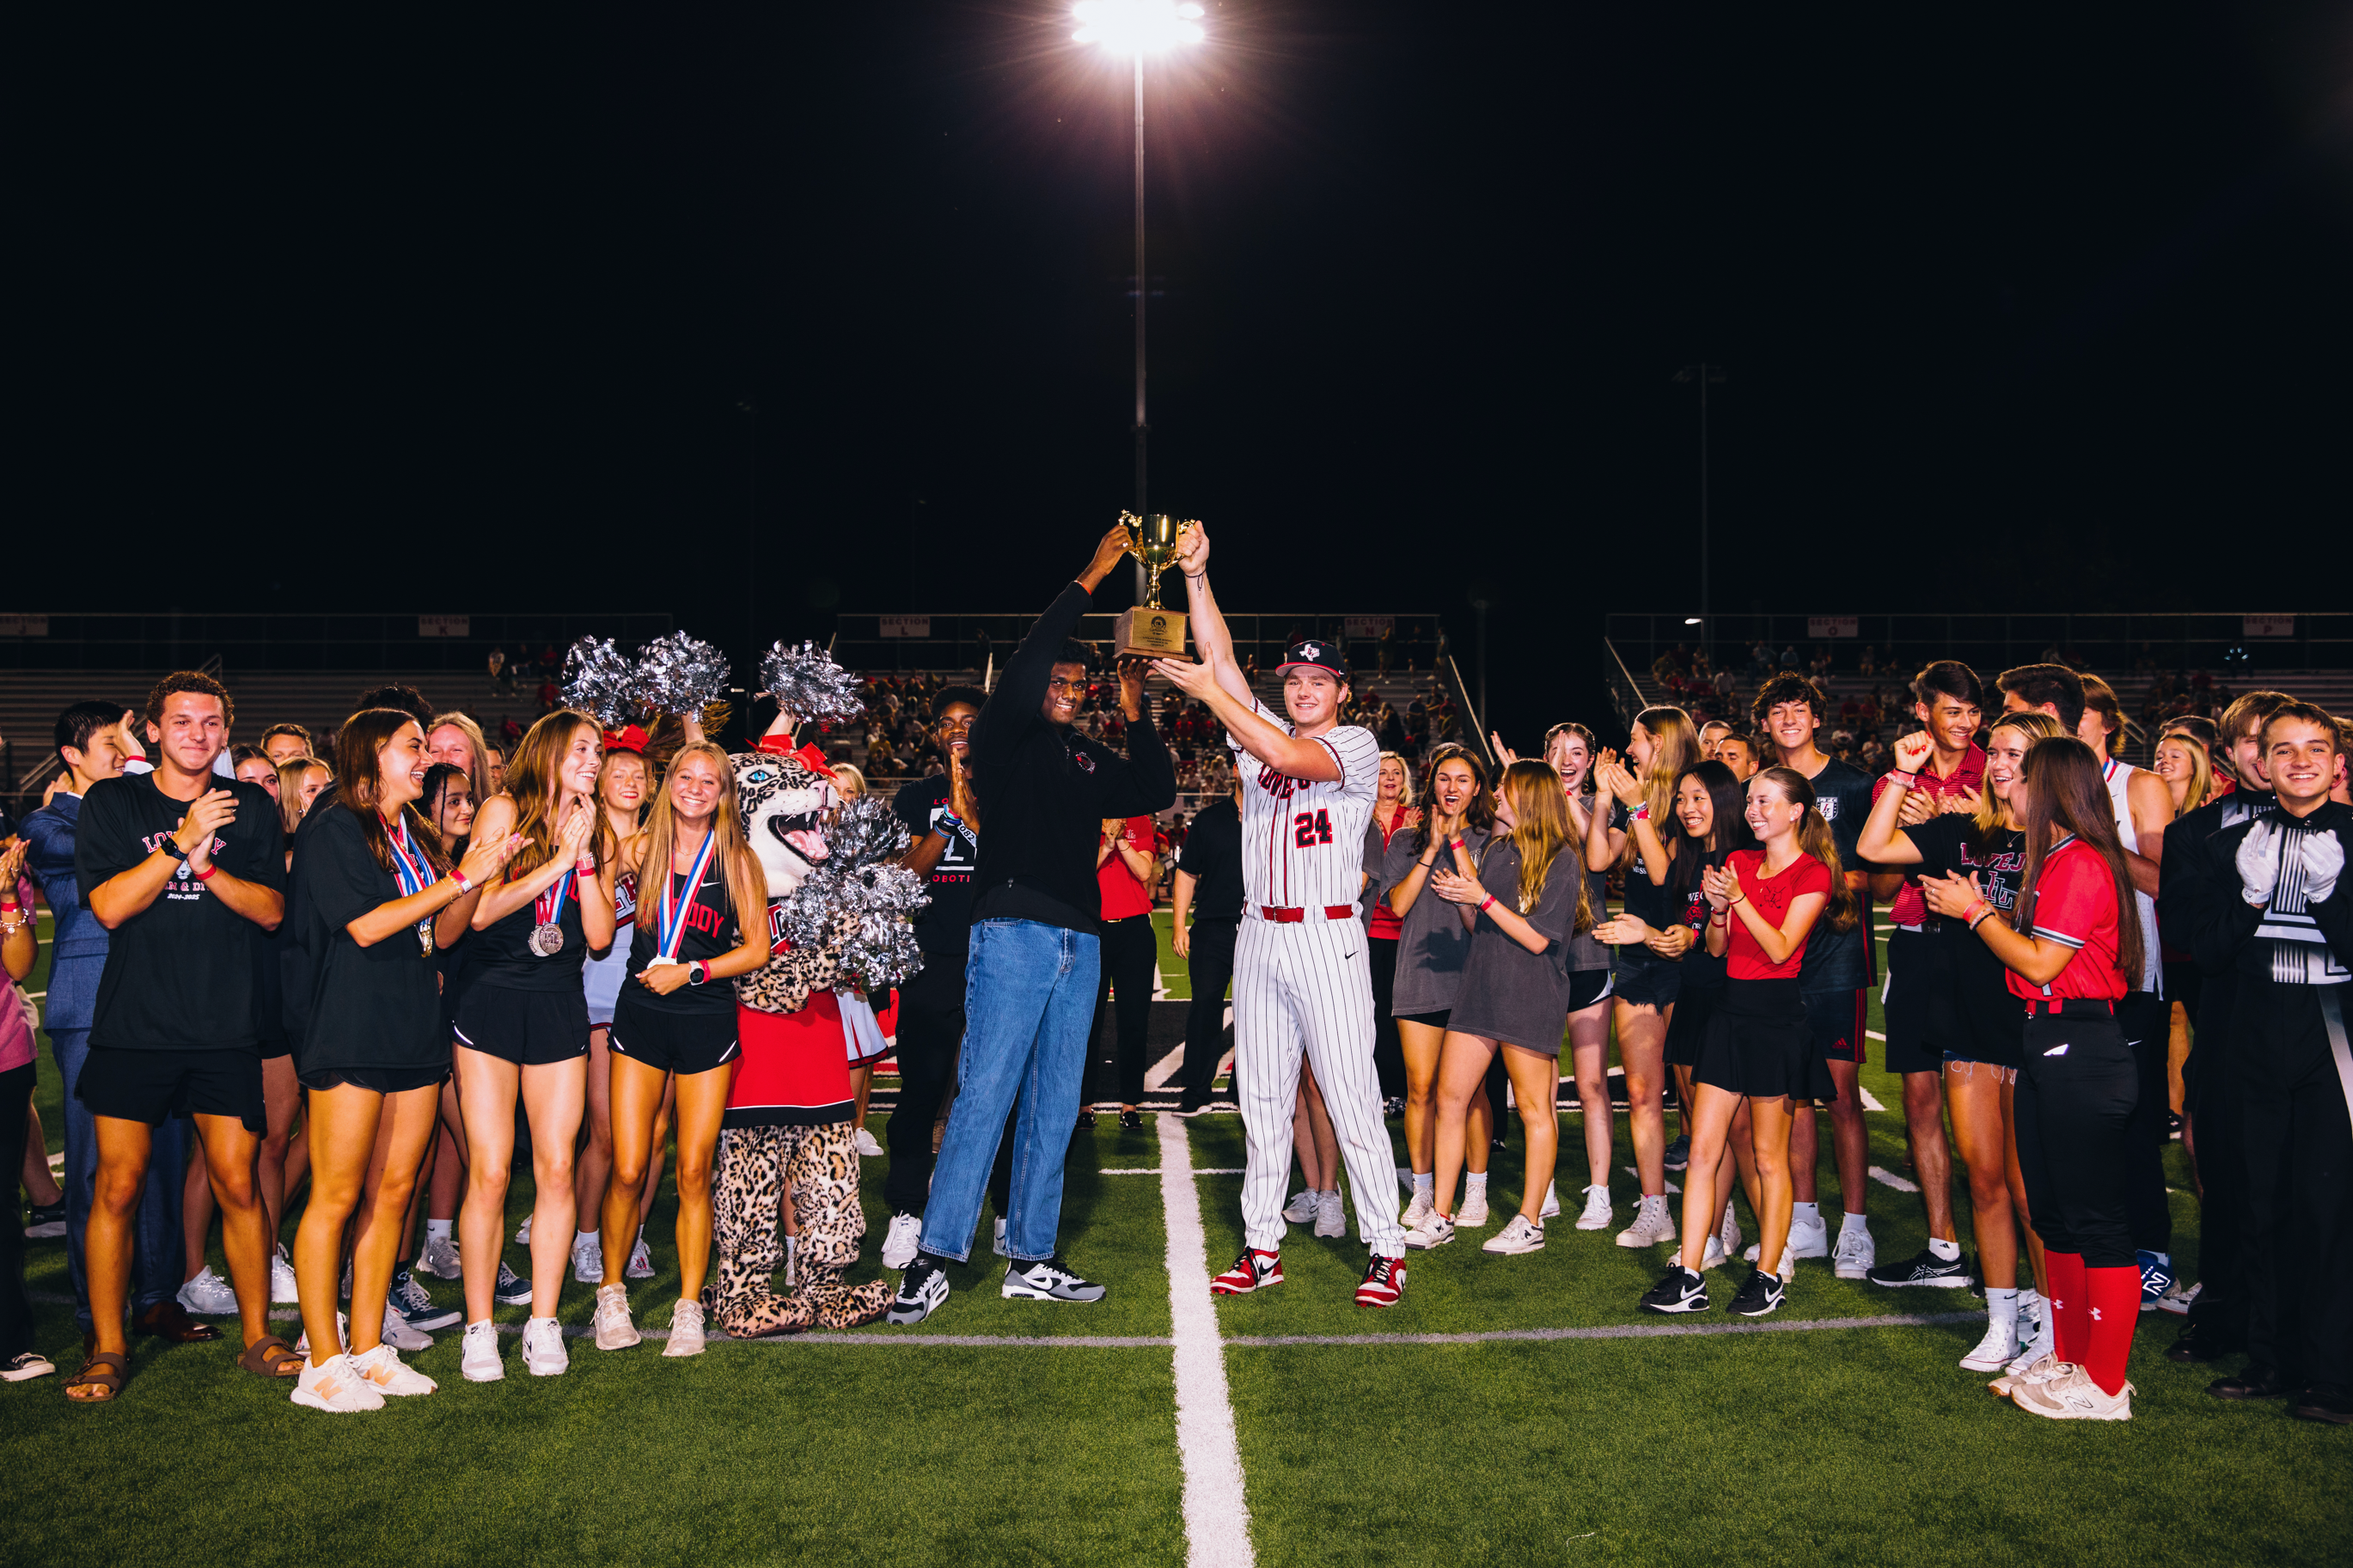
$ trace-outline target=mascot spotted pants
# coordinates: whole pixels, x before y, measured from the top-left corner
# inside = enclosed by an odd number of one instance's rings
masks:
[[[859,1166],[852,1122],[812,1126],[766,1126],[727,1129],[721,1133],[713,1195],[716,1256],[711,1306],[717,1325],[733,1337],[746,1338],[818,1328],[837,1331],[876,1321],[890,1302],[892,1286],[880,1279],[851,1287],[842,1277],[858,1258],[865,1224],[859,1198]],[[772,1279],[786,1259],[780,1226],[782,1198],[788,1190],[797,1224],[796,1290],[780,1296]]]

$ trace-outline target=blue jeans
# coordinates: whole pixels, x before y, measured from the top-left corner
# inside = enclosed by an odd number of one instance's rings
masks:
[[[141,1200],[133,1217],[132,1274],[130,1282],[130,1309],[132,1316],[176,1296],[185,1274],[182,1199],[187,1163],[189,1123],[174,1116],[153,1129],[151,1160]],[[89,1053],[89,1029],[61,1029],[49,1032],[63,1083],[65,1166],[61,1179],[66,1195],[69,1263],[76,1300],[77,1323],[86,1332],[92,1328],[83,1238],[93,1205],[97,1155],[93,1116],[74,1092]]]
[[[998,1143],[1017,1097],[1021,1108],[1014,1134],[1008,1253],[1021,1262],[1049,1258],[1055,1253],[1066,1159],[1082,1089],[1100,964],[1099,938],[1036,921],[989,919],[973,926],[966,970],[965,1029],[958,1061],[958,1088],[924,1211],[923,1250],[961,1261],[967,1259]]]

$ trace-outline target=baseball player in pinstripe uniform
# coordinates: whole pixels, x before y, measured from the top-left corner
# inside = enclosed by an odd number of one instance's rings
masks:
[[[1247,1241],[1235,1264],[1211,1283],[1216,1294],[1243,1294],[1281,1282],[1282,1206],[1293,1154],[1293,1119],[1303,1052],[1322,1091],[1354,1191],[1361,1236],[1374,1255],[1355,1299],[1362,1306],[1388,1307],[1400,1299],[1406,1274],[1393,1151],[1380,1113],[1367,938],[1357,904],[1363,889],[1362,847],[1377,784],[1378,743],[1370,731],[1336,722],[1349,687],[1340,650],[1314,637],[1293,644],[1279,669],[1288,719],[1258,701],[1240,669],[1207,580],[1208,536],[1194,524],[1177,561],[1187,574],[1192,630],[1202,662],[1155,661],[1159,672],[1208,706],[1230,736],[1243,780],[1244,909],[1234,965],[1235,1082],[1249,1146],[1242,1203]]]

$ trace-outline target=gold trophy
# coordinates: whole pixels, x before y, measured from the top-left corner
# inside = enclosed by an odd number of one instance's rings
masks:
[[[1115,621],[1114,644],[1118,656],[1183,658],[1187,645],[1187,615],[1183,612],[1166,609],[1161,605],[1160,576],[1179,554],[1184,530],[1196,525],[1164,514],[1138,515],[1123,510],[1119,519],[1132,535],[1127,552],[1145,565],[1147,587],[1145,604],[1122,611]]]

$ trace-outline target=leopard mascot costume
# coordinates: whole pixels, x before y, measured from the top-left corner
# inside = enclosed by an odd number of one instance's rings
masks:
[[[843,1274],[857,1260],[864,1227],[852,1098],[840,1013],[832,989],[837,980],[837,949],[795,950],[778,933],[778,906],[828,853],[820,828],[821,813],[837,800],[831,773],[814,747],[793,751],[784,736],[770,735],[758,751],[732,756],[745,830],[765,873],[774,956],[766,966],[734,981],[744,1051],[720,1136],[713,1196],[716,1261],[705,1305],[719,1327],[733,1338],[852,1327],[880,1319],[893,1294],[889,1281],[847,1285]],[[779,1295],[773,1278],[786,1258],[779,1229],[782,1196],[789,1185],[797,1225],[797,1289]]]

